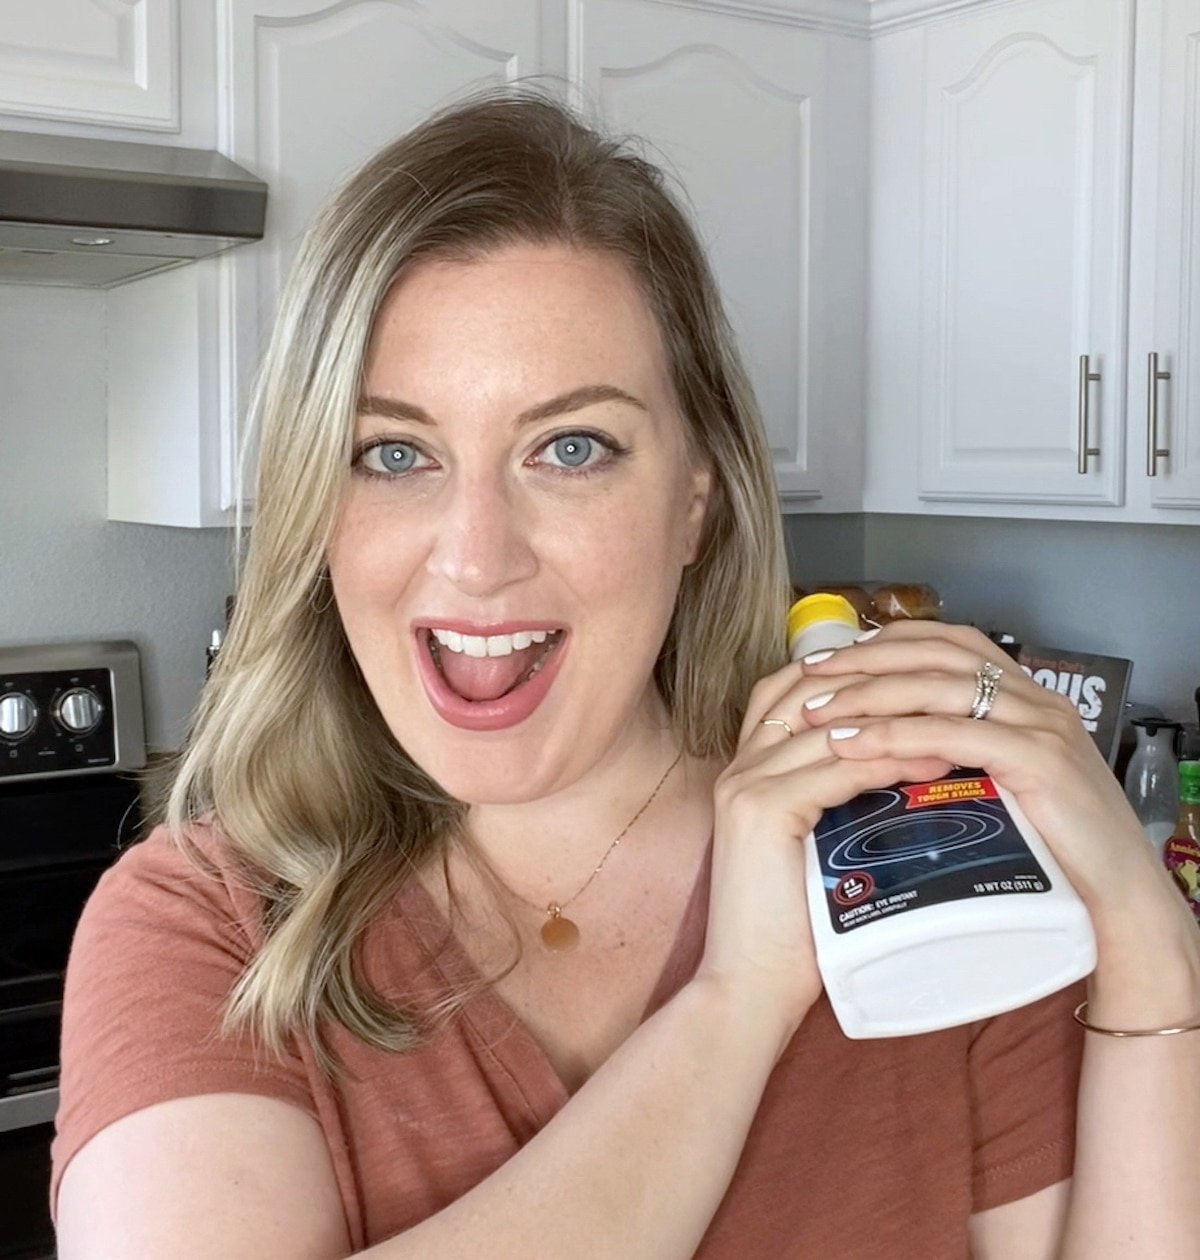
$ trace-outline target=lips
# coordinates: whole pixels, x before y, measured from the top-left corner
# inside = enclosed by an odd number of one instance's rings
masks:
[[[438,621],[437,627],[474,635],[512,634],[522,630],[538,629],[557,630],[557,636],[549,636],[545,643],[505,658],[448,660],[455,655],[434,641],[429,626],[416,627],[414,636],[420,677],[431,705],[441,718],[457,728],[476,731],[495,731],[514,726],[530,717],[548,693],[567,655],[569,634],[560,627],[509,623],[484,628],[464,623]],[[456,670],[471,671],[471,689],[500,692],[473,700],[461,694],[450,684]]]

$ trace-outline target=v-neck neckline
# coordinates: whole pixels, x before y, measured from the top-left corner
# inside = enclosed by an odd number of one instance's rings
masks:
[[[492,985],[484,985],[463,1007],[459,1016],[470,1026],[483,1050],[495,1059],[503,1055],[502,1067],[514,1078],[540,1123],[546,1123],[572,1095],[537,1036],[507,1001],[498,995]],[[712,860],[711,833],[664,963],[638,1022],[639,1026],[664,1005],[692,974],[699,960],[704,938]],[[456,935],[445,913],[419,879],[414,878],[405,891],[417,898],[423,912],[409,920],[420,945],[442,980],[450,987],[457,983],[482,985],[482,975]],[[536,1081],[517,1079],[517,1069],[538,1073]],[[535,1099],[524,1086],[533,1084],[541,1087]]]

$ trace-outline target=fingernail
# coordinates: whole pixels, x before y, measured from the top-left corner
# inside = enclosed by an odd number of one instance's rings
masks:
[[[853,727],[836,727],[829,730],[829,738],[836,740],[841,740],[850,738],[859,734],[861,728]]]
[[[822,707],[832,700],[836,693],[832,692],[827,692],[812,697],[808,700],[804,702],[804,708],[810,710],[816,709]]]
[[[834,650],[826,650],[809,654],[803,658],[803,663],[808,664],[816,664],[831,658],[834,654]]]
[[[856,636],[855,642],[860,643],[871,639],[880,633],[881,627],[877,627],[866,631]]]

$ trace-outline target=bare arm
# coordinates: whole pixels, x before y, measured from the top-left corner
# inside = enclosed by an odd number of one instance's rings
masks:
[[[718,981],[695,979],[624,1043],[535,1138],[474,1190],[407,1232],[358,1254],[376,1260],[425,1258],[476,1260],[481,1255],[571,1255],[584,1260],[686,1260],[693,1255],[727,1187],[768,1077],[792,1030],[777,1014],[745,1004]],[[332,1167],[316,1122],[286,1103],[244,1095],[212,1095],[160,1104],[108,1127],[82,1149],[64,1173],[59,1199],[59,1260],[155,1260],[168,1254],[175,1260],[331,1260],[349,1253]]]
[[[1195,1192],[1196,1133],[1200,1132],[1200,1035],[1200,1031],[1175,1035],[1119,1039],[1088,1032],[1079,1097],[1076,1160],[1063,1260],[1191,1260],[1196,1256],[1200,1227],[1200,1201]],[[1091,984],[1088,1020],[1114,1028],[1163,1028],[1200,1021],[1200,935],[1185,904],[1161,872],[1161,899],[1130,899],[1127,918],[1100,927],[1102,964]],[[1110,967],[1103,967],[1106,931],[1111,938]]]
[[[1200,1202],[1193,1191],[1195,1135],[1200,1129],[1200,1031],[1167,1036],[1119,1039],[1089,1032],[1086,1040],[1078,1098],[1076,1158],[1073,1178],[1033,1196],[978,1214],[971,1221],[972,1254],[978,1260],[1181,1260],[1193,1260],[1200,1235]],[[1098,916],[1101,963],[1089,987],[1088,1021],[1118,1029],[1170,1027],[1200,1019],[1200,937],[1186,907],[1160,871],[1147,872],[1142,895],[1131,895],[1120,918]]]

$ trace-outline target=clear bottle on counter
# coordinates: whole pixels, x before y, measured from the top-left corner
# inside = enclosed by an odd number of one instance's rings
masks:
[[[1159,851],[1171,836],[1175,825],[1179,800],[1179,777],[1174,751],[1174,743],[1181,724],[1173,720],[1142,717],[1131,722],[1136,734],[1137,744],[1127,766],[1124,781],[1125,794],[1152,845]]]
[[[1047,847],[1011,795],[981,770],[957,768],[941,780],[869,791],[822,814],[806,843],[806,890],[818,966],[832,1007],[845,1035],[854,1038],[902,1036],[947,1028],[990,1017],[1040,999],[1091,973],[1096,963],[1096,940],[1087,910]],[[815,594],[794,604],[788,618],[789,653],[794,661],[819,650],[848,646],[858,635],[858,618],[852,605],[837,595]]]
[[[205,650],[205,675],[206,679],[210,676],[222,646],[223,638],[220,630],[214,629],[211,633],[210,643]]]
[[[1180,786],[1178,816],[1173,833],[1162,849],[1164,863],[1196,917],[1200,920],[1200,760],[1180,761],[1178,768]]]

